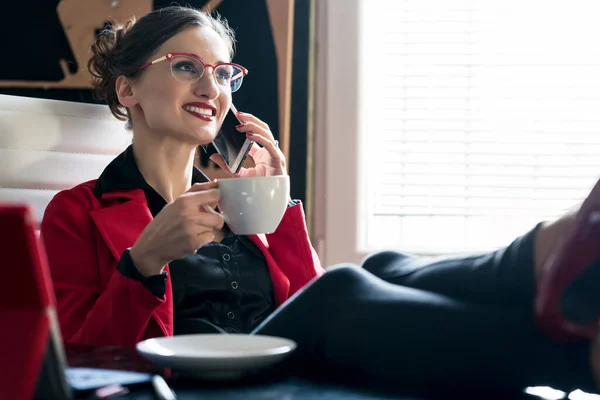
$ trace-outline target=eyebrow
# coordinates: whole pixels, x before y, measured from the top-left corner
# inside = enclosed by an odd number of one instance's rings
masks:
[[[218,61],[214,64],[226,64],[230,63],[229,61],[225,61],[217,60]],[[186,54],[190,54],[194,56],[203,61],[205,60],[201,57],[193,53],[188,53]]]

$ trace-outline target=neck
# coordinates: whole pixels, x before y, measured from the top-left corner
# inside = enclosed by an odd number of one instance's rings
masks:
[[[167,137],[158,138],[147,135],[134,135],[133,146],[134,158],[139,169],[146,182],[152,187],[169,203],[173,201],[190,189],[195,155],[195,146],[177,141]]]

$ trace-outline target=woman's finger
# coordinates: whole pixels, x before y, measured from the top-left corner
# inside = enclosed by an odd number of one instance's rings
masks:
[[[260,134],[254,133],[248,133],[247,136],[249,139],[260,145],[268,151],[272,158],[276,160],[282,161],[284,160],[284,156],[277,145],[275,144],[273,140],[269,140],[269,139]]]
[[[271,131],[267,129],[265,129],[259,125],[253,122],[248,122],[237,126],[236,128],[239,132],[259,134],[267,138],[272,141],[275,141],[274,137]]]
[[[186,192],[188,193],[197,192],[209,190],[218,188],[218,183],[215,181],[209,181],[211,182],[194,183],[191,188]]]
[[[200,218],[198,218],[197,223],[203,227],[213,228],[220,229],[224,226],[224,219],[223,215],[215,211],[210,206],[206,205],[203,211],[207,211],[200,214],[202,214]],[[213,210],[209,212],[207,209],[207,207]]]
[[[268,124],[267,124],[253,115],[248,113],[238,112],[236,115],[239,119],[240,120],[245,123],[253,123],[258,126],[260,126],[263,130],[270,131]]]

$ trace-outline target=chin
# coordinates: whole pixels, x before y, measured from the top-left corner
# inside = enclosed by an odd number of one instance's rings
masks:
[[[216,136],[216,132],[209,131],[205,130],[200,130],[202,131],[195,130],[197,131],[190,133],[193,138],[194,143],[200,145],[204,145],[209,143],[213,141]]]

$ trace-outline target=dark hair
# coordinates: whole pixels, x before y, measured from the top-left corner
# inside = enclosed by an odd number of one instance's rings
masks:
[[[233,57],[235,41],[234,33],[225,20],[215,13],[211,15],[192,8],[177,6],[171,6],[150,12],[137,20],[133,18],[122,26],[110,25],[106,27],[97,35],[91,46],[92,55],[87,66],[92,78],[92,85],[96,95],[100,99],[106,101],[113,115],[118,119],[127,122],[127,129],[131,129],[131,118],[129,110],[119,103],[116,91],[116,79],[122,75],[132,79],[139,73],[137,69],[142,65],[147,62],[149,57],[165,42],[178,33],[186,28],[194,26],[205,26],[211,28],[222,37],[228,47],[230,58]]]

